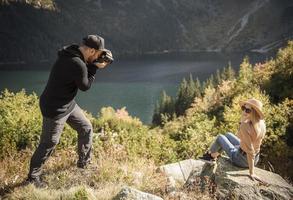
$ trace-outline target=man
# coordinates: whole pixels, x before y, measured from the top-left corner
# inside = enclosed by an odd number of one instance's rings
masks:
[[[51,71],[47,85],[40,98],[40,106],[43,117],[43,121],[42,132],[39,145],[31,158],[30,167],[27,182],[35,184],[38,188],[44,186],[40,179],[41,171],[42,166],[52,153],[55,147],[58,143],[65,124],[68,123],[78,134],[78,158],[77,167],[84,168],[89,163],[91,154],[93,130],[91,123],[85,116],[82,110],[76,103],[74,99],[77,93],[78,89],[85,91],[89,89],[94,81],[97,68],[105,68],[110,62],[106,62],[100,59],[106,53],[108,57],[112,58],[112,53],[104,48],[104,40],[102,37],[95,35],[89,35],[83,39],[82,45],[73,45],[65,47],[58,52],[58,58]],[[96,62],[98,58],[101,62]]]

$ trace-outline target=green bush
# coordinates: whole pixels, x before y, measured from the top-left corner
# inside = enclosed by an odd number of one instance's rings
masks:
[[[293,97],[292,87],[293,83],[293,41],[289,41],[287,47],[279,50],[276,59],[265,63],[256,65],[255,69],[256,79],[255,81],[264,89],[265,89],[270,96],[274,103],[278,103],[282,101],[286,98],[292,99]]]
[[[31,148],[35,146],[39,138],[41,130],[41,116],[38,104],[38,98],[35,94],[27,95],[23,89],[21,92],[15,93],[9,92],[8,90],[4,90],[0,97],[0,156],[10,155],[16,153],[17,150],[23,149],[28,147]]]
[[[74,193],[74,200],[88,200],[89,198],[88,199],[88,194],[85,188],[83,187],[82,187]]]
[[[195,113],[191,116],[185,118],[183,117],[179,118],[174,121],[168,123],[164,126],[162,134],[167,136],[175,142],[176,146],[173,146],[173,152],[178,160],[182,159],[195,158],[200,155],[206,151],[213,140],[215,135],[217,134],[215,127],[215,123],[216,119],[214,118],[210,119],[206,114],[200,113]]]
[[[116,111],[110,107],[102,108],[97,118],[93,122],[95,132],[98,132],[99,136],[96,141],[96,145],[99,149],[102,147],[104,151],[125,151],[130,156],[134,155],[147,156],[149,155],[148,147],[147,145],[152,138],[148,131],[148,127],[143,125],[139,119],[130,117],[125,109],[126,108],[119,109]]]
[[[42,116],[39,107],[39,99],[35,93],[31,94],[26,94],[25,90],[15,93],[4,90],[0,96],[0,157],[11,155],[15,154],[18,151],[27,148],[34,149],[38,144],[39,140],[42,129]],[[76,132],[67,125],[66,125],[62,134],[58,148],[62,148],[74,145],[76,145],[77,140],[77,136]]]

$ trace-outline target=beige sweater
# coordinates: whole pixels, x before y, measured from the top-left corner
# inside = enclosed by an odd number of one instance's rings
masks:
[[[245,151],[253,160],[257,153],[259,153],[262,140],[265,134],[265,129],[259,134],[257,134],[251,122],[241,122],[239,130],[237,135],[240,139],[240,146],[243,151]],[[264,123],[263,120],[262,123]]]

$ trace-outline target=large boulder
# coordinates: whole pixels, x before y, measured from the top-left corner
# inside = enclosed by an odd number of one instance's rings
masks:
[[[251,180],[248,175],[250,170],[237,167],[232,164],[229,159],[225,158],[220,158],[217,164],[213,165],[207,164],[204,165],[201,171],[193,171],[190,175],[188,179],[185,184],[186,188],[193,189],[200,188],[201,191],[208,190],[212,195],[217,197],[217,199],[235,199],[252,200],[256,199],[271,200],[286,200],[293,199],[293,187],[289,184],[279,175],[259,168],[255,168],[255,173],[267,184],[261,184],[260,182]]]
[[[178,184],[182,185],[186,182],[192,171],[201,171],[202,168],[205,163],[199,160],[189,159],[187,160],[185,160],[175,163],[164,165],[160,167],[159,166],[159,171],[166,175],[166,176],[175,180]]]
[[[128,187],[124,187],[113,199],[114,200],[163,200],[163,199],[157,196],[147,193],[137,190],[133,188]]]
[[[168,179],[172,178],[178,183],[184,182],[184,189],[208,193],[213,197],[220,199],[240,199],[244,200],[261,199],[266,200],[275,199],[286,200],[293,199],[293,187],[289,184],[279,175],[259,168],[255,168],[255,173],[268,184],[261,184],[260,182],[251,180],[248,175],[249,171],[248,169],[240,168],[233,165],[227,157],[221,157],[216,164],[208,164],[198,160],[187,160],[167,165],[161,166],[160,171],[164,172]],[[182,184],[179,185],[181,188]]]

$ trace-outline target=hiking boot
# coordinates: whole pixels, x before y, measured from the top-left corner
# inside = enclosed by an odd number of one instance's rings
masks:
[[[210,153],[206,153],[202,156],[198,158],[204,162],[211,164],[214,164],[216,161],[216,159],[212,157]]]
[[[83,169],[87,168],[88,165],[91,164],[91,160],[89,160],[85,162],[78,161],[77,163],[77,167]]]
[[[40,179],[40,177],[33,178],[29,177],[25,180],[24,186],[25,185],[33,184],[36,188],[47,188],[48,186],[47,184]]]
[[[92,161],[88,161],[88,162],[83,163],[85,162],[77,162],[77,167],[81,169],[93,170],[93,171],[98,169],[98,168],[97,164],[93,163]]]

